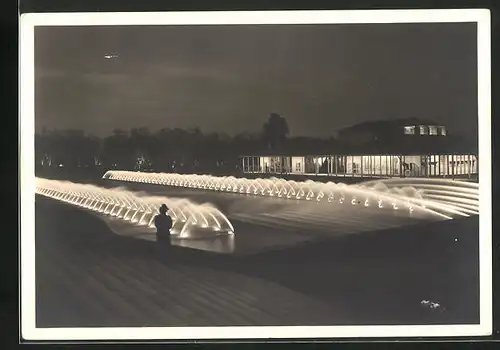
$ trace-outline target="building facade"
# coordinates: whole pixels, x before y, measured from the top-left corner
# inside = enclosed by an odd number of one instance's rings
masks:
[[[365,123],[346,128],[338,133],[340,143],[347,146],[336,152],[303,155],[293,151],[279,155],[274,154],[242,156],[240,160],[243,172],[248,173],[309,175],[316,175],[346,177],[440,177],[465,178],[474,176],[478,174],[478,158],[476,152],[464,148],[461,142],[448,137],[446,127],[433,122],[414,119],[404,119],[402,120]]]
[[[282,156],[241,156],[241,163],[244,173],[292,174],[297,175],[309,175],[365,177],[467,177],[478,174],[478,160],[476,155],[470,154],[463,155],[453,154],[419,155],[393,155],[382,154],[378,155],[332,155]]]
[[[419,138],[420,143],[430,139],[445,137],[447,136],[447,128],[434,121],[414,118],[406,118],[404,119],[369,122],[361,123],[342,129],[337,132],[337,139],[342,142],[348,144],[365,144],[376,141],[391,139],[401,141],[410,138]]]

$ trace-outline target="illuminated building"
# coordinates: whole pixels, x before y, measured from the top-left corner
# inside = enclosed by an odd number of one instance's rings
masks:
[[[298,175],[314,175],[344,177],[438,177],[467,178],[478,175],[478,166],[477,147],[472,147],[459,138],[448,135],[446,127],[437,123],[412,118],[393,121],[362,123],[339,131],[336,138],[338,146],[305,153],[298,150],[286,150],[280,153],[272,152],[264,154],[240,156],[243,173],[293,174]]]

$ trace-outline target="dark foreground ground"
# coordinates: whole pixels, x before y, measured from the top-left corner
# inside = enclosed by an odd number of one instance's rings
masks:
[[[153,242],[114,235],[101,219],[77,208],[36,196],[36,247],[37,327],[150,326],[291,325],[358,325],[381,324],[479,323],[478,252],[478,218],[428,224],[401,229],[339,237],[277,251],[244,256],[229,256],[176,247],[167,258],[155,252]],[[421,304],[421,300],[429,300],[440,304],[436,309]]]

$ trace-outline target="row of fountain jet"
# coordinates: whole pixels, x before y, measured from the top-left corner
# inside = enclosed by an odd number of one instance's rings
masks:
[[[288,180],[277,178],[263,179],[259,178],[255,179],[229,177],[219,177],[208,175],[165,173],[149,173],[111,170],[104,174],[104,179],[179,187],[271,197],[333,203],[349,203],[355,206],[368,207],[387,208],[395,210],[404,209],[410,211],[419,210],[448,219],[458,216],[464,216],[477,215],[479,211],[479,200],[478,184],[439,179],[409,179],[381,180],[352,185],[331,182],[299,181]]]
[[[212,231],[217,234],[234,234],[234,229],[227,217],[216,208],[209,204],[196,204],[184,199],[170,198],[154,196],[140,196],[136,193],[122,189],[109,189],[87,184],[79,184],[70,182],[36,178],[36,193],[51,198],[130,222],[137,225],[149,227],[154,227],[154,218],[162,204],[166,204],[169,209],[169,214],[173,220],[171,234],[177,235],[181,238],[187,238],[191,231]]]

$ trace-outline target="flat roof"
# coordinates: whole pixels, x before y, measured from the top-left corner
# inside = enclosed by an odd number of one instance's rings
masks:
[[[254,156],[299,156],[322,155],[379,155],[383,154],[387,155],[444,154],[478,154],[478,146],[467,140],[457,137],[452,137],[446,136],[442,137],[430,136],[414,136],[416,137],[401,138],[389,140],[377,140],[358,145],[352,144],[347,144],[335,142],[330,144],[310,144],[306,143],[284,145],[281,150],[268,150],[256,149]],[[252,154],[247,155],[252,157]]]

